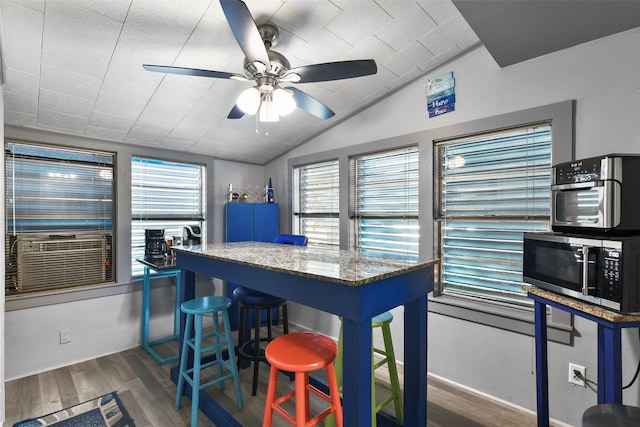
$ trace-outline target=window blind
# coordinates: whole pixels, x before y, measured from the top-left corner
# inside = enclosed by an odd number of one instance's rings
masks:
[[[21,293],[41,291],[109,282],[113,280],[112,239],[114,178],[113,171],[115,155],[111,153],[99,152],[10,141],[5,144],[5,196],[6,238],[5,245],[6,261],[5,291]]]
[[[131,236],[132,276],[143,275],[143,266],[135,260],[144,258],[145,229],[164,229],[166,239],[176,236],[182,236],[183,227],[196,225],[201,227],[204,236],[204,225],[205,221],[204,198],[205,168],[199,165],[173,162],[155,159],[133,157],[131,167],[131,209],[132,215]]]
[[[333,160],[297,167],[293,170],[294,218],[293,225],[294,233],[307,236],[309,245],[336,247],[340,245],[339,232],[339,160]]]
[[[351,160],[350,218],[354,221],[355,246],[364,252],[383,256],[390,255],[417,258],[419,254],[418,193],[418,147],[412,147],[356,157]]]
[[[551,125],[520,128],[441,142],[436,145],[436,184],[434,204],[437,218],[441,221],[440,248],[442,262],[441,283],[444,292],[511,303],[529,304],[522,287],[522,238],[524,231],[544,231],[549,230],[551,154]]]

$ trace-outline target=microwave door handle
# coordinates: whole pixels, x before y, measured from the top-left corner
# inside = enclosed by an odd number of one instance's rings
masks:
[[[589,260],[590,246],[583,246],[583,259],[582,282],[582,295],[589,295],[589,282],[588,284],[589,278]]]
[[[551,185],[551,189],[556,191],[569,190],[574,190],[587,189],[604,186],[604,181],[588,181],[590,182],[573,183],[567,184],[563,184]]]

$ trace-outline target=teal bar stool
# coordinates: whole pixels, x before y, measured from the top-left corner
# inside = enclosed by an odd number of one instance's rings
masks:
[[[224,380],[233,379],[237,403],[240,410],[244,408],[239,376],[235,361],[234,349],[228,313],[228,309],[232,302],[230,298],[219,296],[208,296],[186,301],[181,305],[181,311],[186,314],[186,321],[181,355],[175,406],[179,409],[181,404],[185,380],[191,385],[192,391],[191,399],[192,403],[191,426],[197,427],[199,396],[200,390],[219,383],[220,390],[224,390]],[[200,378],[201,370],[213,366],[217,367],[219,377],[205,384],[200,384]],[[213,333],[203,335],[203,316],[212,314],[213,324]],[[215,360],[202,364],[202,353],[215,351]],[[187,369],[187,359],[189,348],[193,349],[193,368]],[[218,318],[218,312],[222,315],[224,331],[219,331]],[[214,338],[214,344],[203,346],[203,339]],[[223,357],[223,347],[227,348],[229,358],[227,362]],[[224,372],[225,368],[228,373]]]
[[[403,413],[402,392],[400,386],[395,356],[390,329],[390,324],[393,319],[393,315],[388,311],[372,318],[372,328],[381,328],[383,339],[384,348],[382,349],[373,347],[372,357],[376,353],[384,357],[377,362],[372,361],[372,427],[376,427],[376,414],[392,401],[394,402],[396,418],[403,421]],[[335,368],[338,385],[342,382],[343,333],[341,324],[338,345],[338,356],[335,363]],[[375,379],[375,371],[386,364],[389,372],[390,384]],[[376,403],[376,394],[375,390],[376,386],[384,388],[391,392],[390,396],[385,399],[379,404]],[[334,420],[331,415],[325,422],[325,427],[330,427],[334,426]]]

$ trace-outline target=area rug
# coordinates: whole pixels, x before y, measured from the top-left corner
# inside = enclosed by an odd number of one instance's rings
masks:
[[[69,427],[134,427],[135,425],[129,416],[122,402],[115,391],[102,396],[88,401],[41,417],[26,420],[15,423],[13,427],[39,427],[44,426]]]

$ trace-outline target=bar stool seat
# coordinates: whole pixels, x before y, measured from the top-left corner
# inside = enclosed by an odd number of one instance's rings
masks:
[[[263,427],[271,427],[273,411],[279,412],[288,422],[297,427],[315,426],[320,420],[334,413],[338,427],[343,427],[342,411],[338,387],[333,363],[337,355],[337,345],[329,338],[319,334],[308,332],[297,332],[278,337],[268,344],[265,351],[267,360],[271,365],[263,423]],[[281,396],[276,399],[276,393],[279,370],[295,373],[295,390]],[[326,394],[309,384],[309,372],[317,370],[326,368],[327,379],[329,387],[329,395]],[[313,393],[329,403],[328,407],[310,419],[309,392]],[[288,400],[295,396],[295,418],[279,405]]]
[[[219,296],[209,296],[185,301],[180,308],[186,315],[185,329],[180,361],[175,407],[180,409],[185,381],[192,387],[191,427],[196,427],[199,409],[199,392],[203,389],[219,383],[220,390],[224,390],[224,380],[233,379],[237,404],[241,411],[244,407],[240,381],[235,361],[234,347],[229,320],[228,309],[232,303],[230,298]],[[217,367],[218,377],[204,384],[200,382],[201,371],[209,367]],[[203,334],[203,319],[204,315],[212,315],[213,333]],[[202,355],[207,352],[215,352],[215,359],[202,364]],[[187,366],[189,349],[193,349],[193,368]],[[220,332],[218,316],[219,312],[222,318],[224,331]],[[213,344],[203,345],[203,339],[213,338]],[[227,348],[229,361],[224,360],[223,347]]]
[[[377,362],[372,361],[372,427],[377,426],[376,414],[386,406],[393,401],[394,403],[395,415],[399,420],[403,420],[403,414],[402,391],[400,387],[398,374],[390,327],[393,317],[392,313],[388,311],[372,318],[372,328],[381,328],[383,339],[384,348],[380,348],[372,347],[373,354],[378,354],[384,357]],[[342,381],[343,335],[341,322],[338,345],[338,355],[335,364],[336,375],[339,386]],[[389,383],[384,382],[375,378],[375,371],[386,364],[389,372]],[[376,386],[384,388],[392,392],[389,396],[378,404],[376,400]],[[328,417],[324,427],[334,427],[334,421],[332,417]]]
[[[589,408],[583,413],[582,422],[582,427],[635,427],[640,425],[640,408],[633,406],[618,404],[599,404]]]
[[[234,300],[238,301],[239,309],[239,320],[237,366],[239,370],[244,359],[253,363],[252,397],[257,394],[257,385],[259,373],[259,366],[260,362],[266,362],[262,343],[268,343],[273,340],[272,325],[272,309],[282,307],[283,331],[284,335],[288,333],[288,319],[286,299],[264,293],[245,287],[238,287],[233,292],[233,296]],[[266,310],[266,320],[267,336],[262,338],[261,334],[262,312]],[[253,331],[253,339],[251,336],[250,327],[247,326],[246,319],[250,313],[253,317],[254,322]]]

